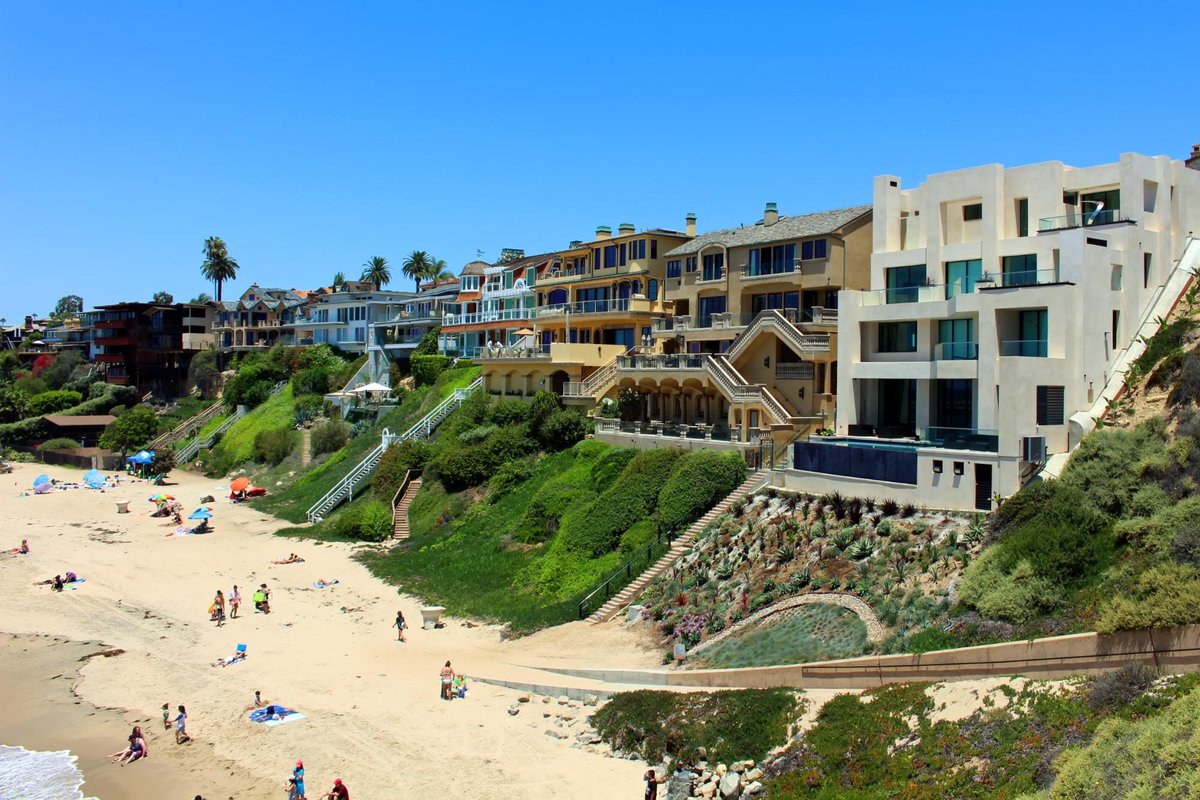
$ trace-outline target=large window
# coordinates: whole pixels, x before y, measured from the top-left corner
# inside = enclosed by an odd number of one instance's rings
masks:
[[[941,360],[952,360],[975,359],[977,355],[977,347],[975,339],[974,320],[970,318],[939,320],[938,325],[938,344],[936,357]]]
[[[1034,285],[1038,283],[1037,266],[1037,254],[1029,254],[1028,255],[1008,256],[1002,258],[1002,270],[1003,286],[1008,287],[1017,286]]]
[[[1019,326],[1020,338],[1015,344],[1013,355],[1028,357],[1046,357],[1048,352],[1048,314],[1046,309],[1019,311]]]
[[[603,248],[603,254],[604,258],[603,265],[606,268],[611,268],[617,266],[618,249],[616,245],[608,245]]]
[[[657,279],[650,279],[647,284],[647,296],[650,301],[656,301],[658,298],[659,283]]]
[[[982,259],[974,259],[970,260],[945,262],[946,297],[948,299],[959,294],[969,294],[975,292],[975,284],[982,276]]]
[[[769,309],[798,309],[800,301],[800,292],[780,292],[751,295],[751,311],[756,314]]]
[[[919,288],[924,284],[926,276],[926,264],[891,268],[887,269],[887,303],[908,303],[917,301]]]
[[[795,244],[787,244],[770,247],[753,248],[749,252],[749,262],[747,266],[747,275],[752,276],[795,272]]]
[[[1107,224],[1118,220],[1120,208],[1120,192],[1118,188],[1109,190],[1082,194],[1080,201],[1080,211],[1084,226],[1092,225]]]
[[[703,265],[702,280],[707,281],[718,280],[724,276],[724,253],[714,253],[703,256]]]
[[[685,271],[688,273],[692,273],[697,271],[697,257],[693,256],[685,258]]]
[[[650,258],[655,260],[658,256],[657,251],[657,239],[650,239]]]
[[[713,314],[722,313],[726,312],[726,297],[722,295],[711,297],[703,297],[699,298],[699,313],[698,327],[709,327],[711,324],[711,318]]]
[[[880,323],[878,330],[878,351],[882,353],[903,353],[916,351],[917,322],[913,321],[896,322]]]
[[[949,380],[936,380],[935,385],[935,418],[939,427],[958,429],[972,429],[974,425],[973,403],[974,399],[974,381],[969,379],[953,379]]]
[[[629,242],[629,256],[630,260],[644,259],[646,255],[646,239],[640,239]]]
[[[682,262],[678,258],[673,260],[668,260],[666,266],[666,278],[677,278],[681,277],[682,271]]]
[[[827,257],[827,240],[823,239],[803,242],[801,246],[801,260],[823,259]]]

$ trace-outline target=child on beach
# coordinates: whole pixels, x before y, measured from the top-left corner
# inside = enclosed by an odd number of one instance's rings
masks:
[[[394,627],[396,627],[398,631],[398,640],[402,643],[406,642],[404,631],[407,625],[402,612],[398,610]]]
[[[305,800],[304,771],[303,761],[298,760],[293,771],[291,782],[295,800]],[[293,795],[289,794],[289,800],[292,800]]]
[[[236,619],[239,606],[240,606],[240,594],[237,586],[234,585],[229,597],[230,607],[230,619]]]
[[[451,662],[448,660],[440,672],[441,695],[441,699],[448,701],[452,699],[451,692],[451,687],[455,674],[451,666]]]
[[[264,703],[261,698],[261,690],[255,690],[254,695],[254,700],[251,705],[247,706],[246,711],[251,711],[263,707]]]
[[[181,744],[192,740],[186,731],[186,722],[187,714],[184,705],[178,705],[178,714],[175,719],[175,732],[177,744]]]
[[[169,703],[164,703],[162,707],[162,719],[164,730],[169,730],[171,727]]]

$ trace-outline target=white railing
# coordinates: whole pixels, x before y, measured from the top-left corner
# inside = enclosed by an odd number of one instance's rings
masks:
[[[734,357],[744,349],[754,337],[756,331],[761,328],[769,329],[799,354],[830,352],[830,337],[826,334],[806,334],[802,332],[779,311],[772,309],[762,312],[754,318],[747,329],[734,343],[727,352],[730,357]]]
[[[173,446],[176,442],[180,441],[192,432],[197,431],[218,414],[223,405],[222,401],[217,401],[197,414],[185,420],[171,430],[162,434],[147,445],[146,449],[153,450]]]
[[[182,462],[188,462],[197,455],[201,449],[211,449],[214,445],[236,422],[244,417],[247,413],[245,406],[239,405],[237,409],[213,431],[203,438],[198,437],[183,447],[176,455],[177,461]],[[288,381],[281,381],[273,386],[269,396],[275,396],[288,385]]]
[[[614,358],[599,368],[581,382],[568,382],[564,385],[563,397],[578,398],[594,398],[609,388],[616,379],[617,363],[617,358]]]
[[[437,426],[467,399],[481,389],[484,380],[480,377],[464,389],[457,389],[424,417],[402,434],[392,434],[386,427],[382,433],[380,444],[366,455],[362,460],[306,512],[310,522],[316,523],[344,501],[352,500],[355,488],[371,476],[388,448],[393,445],[407,440],[427,438]]]

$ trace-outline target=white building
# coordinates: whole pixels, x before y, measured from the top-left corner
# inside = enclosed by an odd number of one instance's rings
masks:
[[[365,353],[370,343],[369,331],[372,324],[392,321],[416,296],[411,292],[375,289],[373,284],[357,281],[346,281],[334,291],[310,298],[302,316],[298,316],[294,323],[297,345],[326,344],[346,352],[358,354]]]
[[[837,437],[816,437],[796,445],[789,481],[815,492],[835,489],[946,508],[992,508],[992,496],[1014,494],[1052,454],[1067,452],[1095,423],[1088,411],[1107,385],[1116,358],[1133,340],[1161,297],[1193,230],[1200,233],[1200,174],[1169,158],[1124,154],[1117,163],[1077,169],[1056,161],[1009,169],[996,164],[935,175],[914,189],[903,189],[898,178],[886,175],[875,179],[870,291],[842,291],[840,299]]]

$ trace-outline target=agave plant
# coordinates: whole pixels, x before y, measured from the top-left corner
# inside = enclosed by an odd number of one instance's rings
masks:
[[[853,541],[853,532],[847,529],[843,529],[836,532],[831,538],[832,545],[840,551],[845,551]]]
[[[899,512],[899,505],[894,499],[885,499],[880,507],[885,517],[886,516],[896,516]]]
[[[911,503],[905,503],[901,509],[901,516],[905,518],[910,518],[915,516],[917,510],[915,505]]]
[[[968,542],[975,544],[983,540],[986,532],[983,515],[976,513],[967,527],[966,532],[966,538]]]
[[[776,549],[774,558],[777,564],[782,565],[789,563],[794,559],[796,552],[794,547],[788,544],[783,544]]]
[[[852,524],[856,525],[862,520],[864,512],[864,507],[861,501],[856,498],[848,503],[846,507],[846,516]]]
[[[864,504],[868,513],[874,513],[876,506],[876,500],[872,497],[868,497],[863,500],[863,504]]]
[[[845,556],[850,559],[858,561],[869,557],[873,551],[872,543],[866,539],[862,539],[852,543],[849,547],[845,549]]]
[[[866,561],[860,561],[855,567],[855,574],[860,580],[864,580],[868,579],[871,573],[871,564]]]

